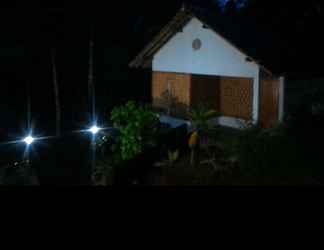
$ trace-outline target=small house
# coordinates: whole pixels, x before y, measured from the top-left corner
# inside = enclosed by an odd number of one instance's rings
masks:
[[[237,128],[248,122],[266,127],[270,127],[283,120],[284,113],[284,90],[285,78],[266,65],[266,61],[257,57],[264,52],[270,53],[264,48],[259,48],[261,43],[256,46],[257,39],[261,34],[251,32],[246,34],[239,28],[235,36],[228,35],[227,25],[222,31],[222,17],[211,14],[207,11],[192,7],[184,6],[173,18],[136,57],[129,65],[134,68],[152,68],[152,101],[154,106],[163,110],[168,114],[176,117],[180,114],[188,111],[190,107],[203,104],[220,112],[222,116],[218,119],[219,125]],[[248,35],[250,42],[245,42]]]

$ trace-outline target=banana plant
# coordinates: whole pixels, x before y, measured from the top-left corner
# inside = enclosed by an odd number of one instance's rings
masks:
[[[198,105],[198,106],[194,108],[189,111],[189,118],[195,130],[199,133],[206,133],[210,129],[210,125],[209,121],[218,117],[222,114],[214,110],[210,109],[203,105]]]

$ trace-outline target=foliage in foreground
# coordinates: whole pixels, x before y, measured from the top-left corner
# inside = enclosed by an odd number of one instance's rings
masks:
[[[190,164],[190,151],[180,156],[179,160],[174,164],[172,168],[164,167],[163,174],[163,178],[165,183],[173,185],[307,185],[305,184],[315,185],[319,184],[321,175],[316,166],[320,166],[320,161],[315,158],[314,154],[310,154],[306,147],[314,148],[319,146],[311,145],[304,145],[301,140],[302,136],[298,138],[291,136],[284,127],[280,126],[270,129],[263,129],[256,127],[251,127],[243,131],[228,130],[224,128],[219,130],[220,134],[216,138],[218,145],[209,147],[207,149],[200,147],[197,151],[197,155],[194,164]]]
[[[186,142],[187,136],[187,126],[184,125],[172,130],[167,124],[160,123],[158,115],[148,106],[140,106],[133,102],[128,102],[127,104],[116,108],[112,111],[110,119],[114,127],[114,131],[119,131],[113,136],[111,130],[102,131],[98,137],[97,142],[98,156],[97,162],[99,163],[93,174],[97,176],[96,180],[102,179],[104,175],[113,175],[113,177],[109,176],[109,178],[115,184],[121,180],[121,176],[125,176],[129,182],[129,176],[137,178],[151,169],[155,163],[164,157],[168,158],[162,163],[170,166],[174,165],[183,149],[187,146]]]
[[[154,145],[154,134],[156,131],[156,126],[158,119],[157,115],[150,110],[148,106],[141,106],[132,101],[130,101],[124,105],[120,106],[114,108],[111,113],[110,120],[114,127],[114,128],[118,129],[119,133],[116,143],[113,148],[115,153],[119,153],[121,160],[128,160],[133,158],[142,152],[148,146]],[[109,131],[107,134],[102,137],[98,142],[97,140],[97,145],[100,147],[104,146],[106,142],[113,139]]]
[[[271,129],[263,129],[252,125],[243,130],[236,130],[210,126],[208,120],[217,117],[218,113],[201,108],[191,112],[191,119],[194,123],[197,138],[185,142],[188,148],[182,148],[180,143],[183,139],[176,138],[179,145],[172,148],[168,153],[164,153],[165,161],[160,162],[158,170],[152,170],[159,172],[154,174],[153,179],[159,178],[163,179],[162,184],[181,185],[273,185],[306,184],[317,183],[320,172],[314,172],[314,166],[320,165],[315,153],[310,154],[319,144],[304,143],[304,138],[310,136],[311,131],[299,129],[297,134],[291,132],[295,131],[281,125]],[[156,125],[158,121],[157,116],[149,108],[139,106],[131,102],[114,110],[111,119],[116,127],[122,132],[114,150],[114,155],[119,155],[122,162],[133,158],[153,145],[159,132]],[[192,161],[189,149],[191,144],[195,147],[196,155]],[[167,152],[167,148],[163,149],[158,149]],[[137,166],[134,171],[138,171]]]
[[[261,185],[268,184],[304,184],[309,179],[318,178],[318,174],[315,173],[316,165],[312,155],[307,152],[306,148],[314,148],[318,146],[314,145],[305,145],[302,139],[301,130],[299,136],[294,136],[290,135],[288,130],[281,125],[270,129],[263,129],[256,127],[252,127],[240,133],[236,140],[232,140],[232,145],[231,154],[237,158],[238,164],[237,175],[244,183]]]
[[[143,152],[146,147],[152,146],[155,144],[154,135],[157,130],[158,116],[153,112],[146,106],[142,106],[136,105],[136,103],[130,100],[126,105],[114,108],[111,113],[111,120],[113,123],[114,127],[118,128],[120,132],[119,142],[118,146],[120,150],[122,160],[128,160],[133,158],[137,155]]]
[[[0,167],[0,185],[11,186],[28,186],[39,185],[38,179],[34,170],[29,165],[26,161],[22,161],[24,162],[17,162],[13,164],[9,164]]]

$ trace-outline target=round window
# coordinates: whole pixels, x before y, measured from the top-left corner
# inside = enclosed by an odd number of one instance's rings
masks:
[[[195,50],[199,50],[201,48],[202,44],[201,40],[199,39],[195,39],[192,44],[193,49]]]

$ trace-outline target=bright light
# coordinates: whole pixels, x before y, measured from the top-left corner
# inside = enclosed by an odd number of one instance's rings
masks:
[[[99,129],[98,127],[94,125],[95,126],[93,126],[88,130],[94,135],[95,135],[100,131],[100,127]]]
[[[28,146],[32,144],[35,140],[32,136],[28,135],[30,136],[26,136],[28,137],[24,138],[23,142],[24,141]]]

